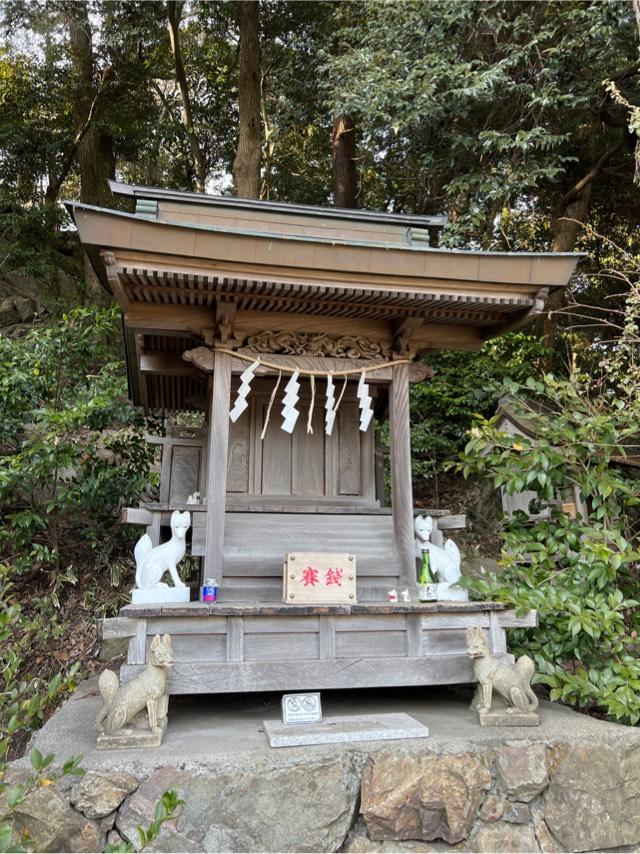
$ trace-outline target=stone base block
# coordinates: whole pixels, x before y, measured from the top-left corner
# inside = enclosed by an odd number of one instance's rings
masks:
[[[437,601],[454,601],[465,602],[469,600],[467,591],[457,585],[441,582],[436,585],[437,589]]]
[[[528,727],[540,725],[540,720],[537,712],[533,712],[523,713],[516,710],[506,709],[491,711],[477,710],[479,722],[481,726],[490,726],[509,727],[520,726]]]
[[[137,718],[132,725],[113,735],[102,733],[97,736],[96,745],[98,750],[157,747],[161,745],[167,726],[167,720],[165,717],[156,730],[150,730],[146,716]]]
[[[178,603],[189,603],[191,590],[188,586],[181,587],[167,586],[141,590],[143,589],[134,588],[131,592],[131,597],[132,604],[155,604]]]
[[[424,738],[429,736],[428,728],[412,717],[404,713],[394,714],[336,716],[325,718],[322,722],[310,724],[285,725],[279,720],[262,721],[268,743],[272,748],[334,743]]]

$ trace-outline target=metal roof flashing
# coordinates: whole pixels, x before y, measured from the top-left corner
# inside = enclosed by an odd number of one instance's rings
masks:
[[[208,194],[148,187],[110,180],[109,185],[113,194],[152,201],[162,200],[187,202],[191,204],[218,207],[227,207],[240,209],[333,219],[340,219],[365,222],[376,222],[433,229],[443,228],[448,221],[447,215],[429,215],[407,214],[311,205]]]

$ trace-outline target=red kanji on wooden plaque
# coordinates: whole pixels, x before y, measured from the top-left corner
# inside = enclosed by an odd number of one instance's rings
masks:
[[[354,554],[320,553],[290,553],[285,557],[283,571],[283,601],[292,604],[356,604],[356,559]]]

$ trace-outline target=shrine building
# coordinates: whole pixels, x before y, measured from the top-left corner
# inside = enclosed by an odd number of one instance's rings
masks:
[[[125,606],[118,617],[103,621],[103,637],[129,637],[129,655],[122,675],[128,679],[146,663],[151,638],[159,631],[172,634],[175,663],[168,678],[170,693],[294,690],[471,682],[472,668],[466,652],[466,627],[483,626],[493,652],[508,659],[504,629],[535,624],[535,614],[519,616],[500,602],[389,602],[388,590],[416,587],[416,568],[411,467],[409,384],[429,381],[428,354],[448,349],[478,351],[486,340],[522,326],[544,311],[549,294],[567,285],[580,256],[572,253],[504,253],[439,249],[436,240],[445,218],[317,207],[172,191],[111,182],[113,194],[129,199],[133,213],[68,202],[83,246],[101,283],[118,301],[122,314],[130,397],[143,411],[173,416],[164,436],[149,436],[161,455],[158,499],[123,511],[123,520],[146,529],[155,545],[170,537],[169,520],[174,510],[191,512],[188,552],[201,562],[201,577],[218,580],[219,602]],[[356,559],[354,599],[336,604],[311,604],[283,598],[283,560],[296,553],[344,553]],[[464,525],[464,518],[439,510],[436,536]],[[388,419],[390,450],[387,475],[378,427]]]

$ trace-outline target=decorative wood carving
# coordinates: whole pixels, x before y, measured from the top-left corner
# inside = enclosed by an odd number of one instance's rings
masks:
[[[349,336],[333,337],[326,333],[310,333],[286,331],[280,332],[264,331],[248,338],[246,348],[252,352],[309,356],[329,356],[353,359],[377,359],[390,356],[390,348],[362,336]]]
[[[208,372],[212,372],[214,367],[215,355],[214,350],[209,347],[201,346],[190,350],[183,352],[182,357],[184,360],[190,362],[202,370]]]

